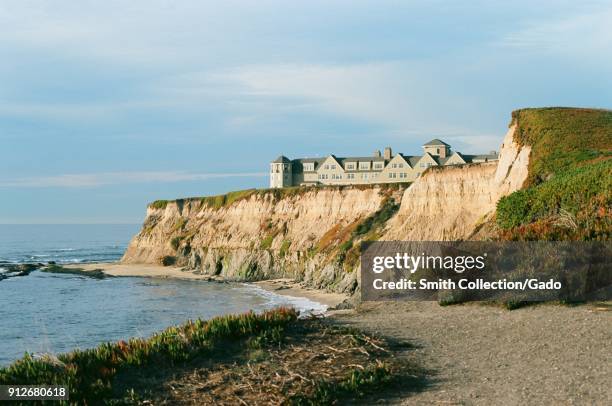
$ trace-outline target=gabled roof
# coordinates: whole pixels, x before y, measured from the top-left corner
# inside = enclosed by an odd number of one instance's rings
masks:
[[[450,147],[450,145],[436,138],[437,139],[432,139],[432,140],[424,144],[423,146],[446,146]]]
[[[401,153],[398,153],[392,158],[390,162],[398,156],[410,167],[412,167],[412,165],[410,161],[410,156],[405,155]]]
[[[339,158],[334,155],[335,154],[330,154],[325,160],[332,158],[338,165],[342,166],[341,162],[343,158]]]
[[[279,156],[279,157],[272,161],[272,163],[291,163],[291,160],[290,160],[286,157],[283,155]]]
[[[454,152],[454,153],[447,157],[446,161],[450,159],[455,155],[462,159],[465,163],[469,163],[469,159],[463,154],[457,151]]]
[[[430,158],[435,162],[437,163],[438,161],[436,160],[436,156],[433,155],[428,152],[426,152],[419,158],[422,159],[426,157],[428,157]]]

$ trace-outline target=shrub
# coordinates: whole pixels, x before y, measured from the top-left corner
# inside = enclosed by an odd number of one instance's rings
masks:
[[[274,239],[274,235],[269,235],[261,242],[260,247],[260,249],[268,249],[270,248],[272,244]]]
[[[167,255],[160,258],[160,264],[163,266],[171,266],[175,264],[176,262],[176,257],[174,256]]]
[[[576,216],[586,215],[601,208],[604,211],[612,205],[612,161],[606,160],[588,166],[573,168],[555,177],[548,181],[524,190],[519,190],[499,200],[497,207],[497,224],[504,229],[508,229],[558,214],[564,211]],[[597,207],[591,207],[595,202]],[[582,212],[587,209],[587,213]]]

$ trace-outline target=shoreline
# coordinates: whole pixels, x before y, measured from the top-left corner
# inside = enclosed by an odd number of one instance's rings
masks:
[[[179,267],[148,264],[124,264],[117,262],[108,262],[104,263],[70,264],[60,265],[64,268],[72,270],[81,270],[85,272],[101,271],[106,275],[118,277],[147,277],[168,279],[196,280],[222,283],[227,282],[241,283],[254,286],[269,292],[282,296],[306,299],[328,307],[325,313],[329,313],[335,307],[351,297],[347,294],[333,293],[305,287],[291,278],[282,278],[251,282],[227,280],[221,277],[201,274]]]

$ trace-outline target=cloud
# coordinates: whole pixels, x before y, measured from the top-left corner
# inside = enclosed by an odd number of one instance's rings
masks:
[[[574,58],[578,55],[588,56],[596,60],[605,59],[611,61],[610,45],[612,41],[612,8],[609,4],[596,10],[551,19],[530,21],[524,23],[521,29],[506,34],[498,43],[504,47],[532,51],[542,53],[557,53]]]
[[[137,183],[167,183],[191,181],[202,181],[212,179],[232,178],[241,177],[261,177],[269,175],[264,172],[232,173],[194,173],[175,171],[168,172],[114,172],[90,174],[66,174],[54,176],[40,177],[29,177],[14,179],[0,179],[0,187],[5,188],[79,188],[96,187],[108,185],[128,184]]]
[[[474,115],[471,97],[460,86],[461,66],[449,72],[442,63],[423,60],[395,60],[397,61],[341,64],[283,64],[249,65],[208,73],[185,75],[173,83],[172,87],[176,93],[183,87],[188,95],[214,88],[225,101],[234,117],[229,125],[240,125],[243,121],[251,125],[256,124],[258,118],[303,112],[337,115],[354,122],[377,126],[379,132],[392,137],[412,138],[420,140],[424,137],[443,136],[457,137],[466,136],[477,145],[482,142],[478,136],[492,136],[474,130],[466,121],[466,117]],[[444,112],[443,120],[439,112]]]

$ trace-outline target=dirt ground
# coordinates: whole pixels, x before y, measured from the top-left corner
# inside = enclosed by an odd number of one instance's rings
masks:
[[[482,405],[612,405],[612,312],[608,306],[585,305],[573,307],[557,305],[538,305],[510,311],[493,306],[473,304],[441,307],[435,302],[363,303],[356,312],[343,312],[332,317],[337,322],[411,343],[417,348],[404,350],[401,356],[429,370],[428,386],[420,392],[390,398],[385,403],[397,404]]]

